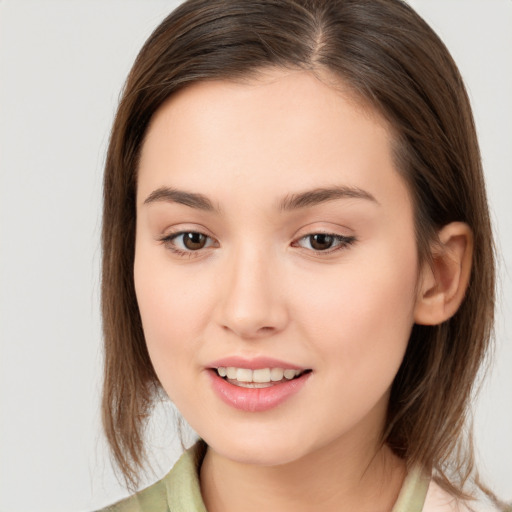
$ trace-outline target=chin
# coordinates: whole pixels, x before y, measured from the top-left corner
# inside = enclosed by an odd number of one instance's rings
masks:
[[[221,438],[217,436],[207,437],[202,437],[210,448],[219,455],[225,458],[238,463],[243,464],[259,466],[277,466],[287,464],[296,461],[309,452],[308,448],[303,441],[298,442],[285,435],[273,436],[265,435],[260,432],[260,435],[253,436],[248,433],[241,435],[233,435],[228,438]]]

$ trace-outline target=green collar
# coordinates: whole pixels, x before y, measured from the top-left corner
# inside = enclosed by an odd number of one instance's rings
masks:
[[[201,494],[199,478],[199,469],[207,449],[206,443],[200,440],[184,453],[176,463],[170,472],[160,481],[130,497],[106,508],[98,512],[207,512]],[[430,479],[420,468],[416,467],[411,470],[406,477],[392,512],[422,512]]]

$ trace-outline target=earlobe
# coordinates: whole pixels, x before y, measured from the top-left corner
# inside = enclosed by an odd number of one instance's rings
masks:
[[[468,285],[471,273],[473,246],[473,233],[467,224],[460,222],[453,222],[443,227],[438,234],[439,243],[433,244],[431,248],[431,263],[426,262],[421,270],[414,319],[417,324],[430,325],[438,325],[454,315],[462,302]]]

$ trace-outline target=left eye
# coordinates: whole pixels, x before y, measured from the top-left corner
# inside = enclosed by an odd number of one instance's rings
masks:
[[[182,251],[197,251],[209,247],[213,244],[213,240],[208,236],[199,232],[189,231],[191,232],[180,232],[165,238],[166,243],[176,249]]]
[[[354,242],[355,238],[332,234],[324,233],[314,233],[300,238],[296,243],[298,246],[316,251],[328,251],[334,249],[342,248]]]

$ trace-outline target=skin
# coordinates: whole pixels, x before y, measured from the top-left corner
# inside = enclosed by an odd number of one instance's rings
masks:
[[[142,150],[138,179],[135,284],[149,354],[163,388],[193,428],[209,446],[200,474],[203,497],[209,511],[254,510],[391,511],[404,477],[404,464],[380,443],[392,381],[402,361],[412,325],[425,306],[419,294],[422,290],[414,231],[413,208],[406,185],[395,168],[391,151],[391,133],[383,118],[363,107],[340,86],[335,88],[306,72],[273,70],[243,83],[220,81],[194,84],[175,95],[155,114]],[[225,404],[211,388],[208,364],[220,358],[233,355],[249,358],[260,356],[273,357],[313,371],[302,389],[276,408],[262,412],[244,412]],[[331,187],[350,187],[368,197],[337,197],[296,208],[283,209],[281,203],[295,194]],[[154,193],[164,187],[206,196],[213,209],[181,204],[179,198]],[[339,244],[329,251],[313,250],[309,234],[326,233],[354,238],[353,243]],[[194,251],[185,249],[182,238],[161,240],[181,231],[202,233],[208,237],[204,248]],[[433,273],[429,299],[435,296]],[[467,245],[464,238],[456,248]]]

